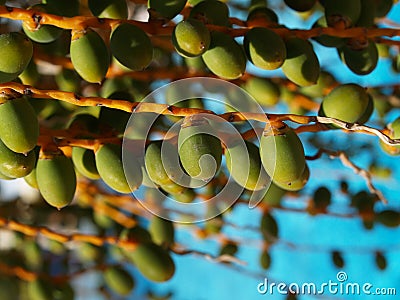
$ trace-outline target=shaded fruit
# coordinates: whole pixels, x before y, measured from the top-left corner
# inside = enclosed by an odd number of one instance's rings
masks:
[[[173,18],[180,13],[185,6],[187,0],[148,0],[148,7],[153,10],[154,10],[157,15],[157,17],[162,17],[167,19],[171,19]]]
[[[219,256],[225,255],[234,256],[238,251],[238,245],[234,242],[229,241],[220,247]]]
[[[331,197],[332,197],[331,193],[329,189],[323,186],[315,190],[312,200],[313,204],[313,208],[314,208],[321,211],[326,211],[327,207],[331,204]]]
[[[147,67],[153,59],[153,47],[150,39],[144,31],[135,25],[124,23],[114,29],[111,35],[110,42],[110,47],[112,55],[124,66],[132,70],[141,70]]]
[[[249,14],[247,18],[247,22],[249,23],[253,21],[257,21],[258,22],[261,20],[267,23],[268,24],[277,24],[278,22],[278,17],[274,11],[264,6],[259,6],[249,10],[251,11],[249,13]]]
[[[198,19],[206,24],[210,24],[222,26],[229,26],[230,22],[229,21],[229,10],[228,6],[224,3],[220,1],[210,0],[205,0],[195,5],[192,9],[189,17],[192,18]]]
[[[319,115],[324,116],[335,118],[347,122],[354,123],[359,122],[363,118],[365,113],[368,112],[368,108],[370,100],[368,94],[364,88],[356,84],[351,83],[349,84],[345,84],[338,86],[332,90],[329,94],[325,96],[321,104]]]
[[[53,13],[64,16],[69,17],[77,16],[79,13],[80,0],[44,0],[41,2],[45,3],[50,6],[54,7],[57,11]]]
[[[311,86],[303,87],[301,88],[301,92],[306,95],[313,98],[317,98],[321,97],[325,95],[327,90],[333,87],[336,83],[336,81],[332,74],[329,73],[325,71],[321,71],[316,84]]]
[[[263,203],[269,206],[275,207],[279,207],[281,202],[281,200],[286,192],[285,190],[277,186],[275,183],[271,182],[265,194],[262,199]]]
[[[22,73],[27,66],[30,61],[32,57],[33,51],[33,46],[31,41],[23,34],[16,32],[9,32],[0,35],[0,57],[2,58],[0,61],[0,83],[2,83],[13,80],[18,77],[18,75]]]
[[[394,1],[392,0],[374,0],[375,4],[375,16],[379,18],[387,15],[391,9],[394,3]]]
[[[25,156],[25,154],[13,152],[13,151],[6,147],[6,146],[0,139],[0,173],[8,177],[13,178],[18,178],[26,176],[31,173],[35,165],[36,161],[36,156],[35,151],[31,150]]]
[[[26,153],[33,149],[36,146],[39,134],[39,124],[34,110],[27,99],[24,97],[8,100],[4,103],[0,105],[0,121],[2,125],[0,128],[0,138],[8,148],[15,152],[22,153]]]
[[[269,269],[271,264],[271,257],[268,251],[266,249],[264,252],[263,250],[260,256],[260,266],[265,270]]]
[[[278,68],[282,66],[285,60],[286,56],[286,47],[284,42],[282,38],[277,34],[271,30],[261,27],[255,27],[250,30],[245,34],[243,43],[246,54],[250,61],[256,66],[263,69],[268,70],[273,70]]]
[[[35,189],[38,189],[38,187],[36,173],[36,168],[34,168],[28,175],[24,177],[25,182],[31,187]]]
[[[131,114],[125,111],[120,110],[107,107],[101,107],[99,117],[99,121],[101,124],[109,126],[117,132],[122,134],[125,130]],[[132,96],[127,92],[115,92],[108,97],[109,99],[124,100],[128,101],[133,102]]]
[[[302,176],[306,165],[305,160],[304,148],[301,141],[295,132],[290,127],[286,126],[275,134],[268,133],[263,135],[260,140],[260,150],[261,160],[266,172],[270,175],[272,180],[281,184],[288,184],[297,180]]]
[[[72,160],[77,171],[84,176],[90,179],[91,179],[95,180],[100,178],[100,176],[97,170],[96,165],[94,152],[92,150],[78,147],[73,147],[72,150]]]
[[[88,6],[93,15],[101,18],[122,19],[128,19],[128,9],[127,5],[126,0],[88,0]]]
[[[99,174],[101,178],[109,187],[118,192],[123,193],[129,193],[133,190],[130,189],[138,188],[141,184],[142,180],[141,168],[139,163],[134,156],[128,158],[132,162],[131,166],[133,168],[129,170],[130,174],[134,174],[136,176],[130,176],[132,177],[130,181],[131,188],[125,176],[122,159],[122,150],[121,145],[111,144],[104,144],[98,148],[95,152],[95,156],[96,166]]]
[[[381,270],[385,270],[387,266],[387,262],[386,258],[383,253],[379,252],[376,252],[375,255],[375,262],[377,267]]]
[[[377,48],[375,43],[370,39],[367,46],[359,49],[353,47],[349,45],[344,46],[340,50],[340,55],[342,59],[345,63],[348,68],[354,73],[358,75],[366,75],[372,72],[376,68],[378,61],[379,57]]]
[[[212,135],[214,130],[207,120],[202,120],[197,124],[183,124],[178,135],[178,148],[180,160],[185,171],[192,177],[203,180],[207,180],[213,177],[215,173],[219,170],[222,158],[222,150],[221,141],[216,136]]]
[[[312,38],[322,45],[326,47],[331,47],[338,48],[344,45],[345,40],[342,38],[323,34]],[[324,28],[328,27],[327,22],[325,16],[321,16],[312,26],[312,28]]]
[[[333,1],[329,0],[328,1],[324,1],[325,15],[327,22],[327,24],[331,27],[347,28],[350,27],[358,21],[361,11],[361,0],[354,0],[350,1],[346,0],[337,0]]]
[[[387,125],[388,129],[389,129],[388,136],[393,139],[397,139],[400,138],[400,117],[398,117],[392,122]],[[391,155],[399,155],[400,153],[400,145],[394,145],[394,146],[386,144],[381,141],[380,140],[380,145],[385,152]]]
[[[124,229],[121,233],[119,239],[123,241],[129,241],[139,243],[150,243],[152,242],[152,238],[149,232],[144,228],[139,225],[137,225],[132,228],[128,229]]]
[[[73,70],[64,68],[59,72],[54,77],[59,89],[62,91],[78,93],[80,89],[80,83],[81,79],[78,74]]]
[[[345,264],[343,257],[341,252],[337,251],[333,251],[331,254],[332,260],[334,264],[337,268],[343,268]]]
[[[400,224],[400,212],[388,209],[377,213],[375,216],[375,221],[376,221],[387,227],[394,228],[399,226]]]
[[[264,213],[261,219],[261,232],[265,240],[269,242],[275,242],[278,237],[279,232],[278,227],[278,225],[274,217],[269,213]]]
[[[73,164],[70,158],[66,157],[60,150],[59,152],[46,154],[41,153],[37,163],[36,172],[37,181],[40,193],[48,204],[57,208],[60,209],[70,204],[74,196],[76,188],[76,176]]]
[[[151,243],[143,243],[138,245],[131,253],[129,256],[132,260],[135,265],[142,274],[144,276],[148,279],[152,281],[159,282],[163,282],[168,280],[174,275],[175,269],[175,265],[171,257],[168,252],[159,246],[155,244]]]
[[[244,89],[261,105],[269,106],[273,106],[277,104],[279,100],[280,94],[280,90],[278,86],[269,79],[266,78],[250,77],[243,86]]]
[[[289,38],[286,42],[287,56],[285,61],[282,66],[282,70],[288,79],[300,86],[307,86],[311,85],[316,84],[320,71],[320,66],[319,61],[316,55],[310,42],[306,40],[301,39],[297,38]]]
[[[92,30],[89,30],[82,34],[73,34],[70,49],[71,60],[74,67],[78,74],[85,80],[92,83],[99,83],[104,79],[110,63],[110,56],[107,47],[99,34]]]
[[[376,12],[375,0],[361,0],[361,7],[360,16],[356,24],[357,27],[372,27],[374,24],[374,20]]]
[[[25,34],[32,40],[39,43],[49,43],[55,41],[62,33],[63,29],[52,25],[40,25],[36,28],[34,30],[30,30],[24,21],[22,27]],[[28,10],[32,10],[42,12],[53,14],[57,14],[57,10],[52,6],[44,4],[36,4],[36,5],[29,7]]]
[[[46,282],[41,279],[36,279],[27,283],[27,292],[31,300],[53,300],[52,293],[52,286],[50,285]]]
[[[36,64],[32,58],[29,63],[23,72],[20,74],[18,78],[20,79],[23,84],[28,85],[35,86],[38,82],[40,78],[40,74],[38,73],[38,69]]]
[[[284,0],[285,4],[294,10],[300,12],[304,12],[309,10],[312,9],[316,2],[316,0],[307,0],[303,1],[293,0]]]
[[[215,31],[211,33],[211,41],[209,49],[203,54],[203,60],[206,65],[213,73],[222,78],[230,80],[232,79],[236,79],[242,76],[245,71],[246,65],[246,58],[244,53],[241,47],[233,38],[228,35],[221,32]]]
[[[174,243],[174,226],[172,222],[172,221],[153,215],[151,219],[150,218],[150,223],[148,229],[151,235],[153,242],[158,245],[168,247]]]
[[[172,34],[172,42],[177,52],[181,55],[185,57],[195,57],[201,55],[207,51],[210,45],[210,40],[211,38],[210,33],[206,26],[201,22],[197,20],[193,19],[189,19],[180,22],[176,25]]]
[[[105,282],[110,289],[114,292],[119,295],[124,296],[128,295],[134,288],[134,282],[132,276],[124,269],[115,265],[114,267],[110,267],[105,270],[103,274]]]
[[[255,144],[245,141],[244,144],[239,142],[234,142],[226,148],[225,154],[227,167],[232,177],[238,184],[247,189],[252,190],[259,190],[265,187],[270,182],[269,177],[262,166],[259,149]]]

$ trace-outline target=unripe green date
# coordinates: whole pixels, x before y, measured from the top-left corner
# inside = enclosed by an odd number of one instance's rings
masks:
[[[345,63],[348,68],[354,73],[358,75],[366,75],[372,72],[376,68],[378,61],[379,57],[377,48],[375,43],[371,40],[369,40],[368,45],[359,49],[355,49],[348,45],[344,46],[339,50],[341,58]]]
[[[169,247],[170,246],[174,243],[174,224],[169,220],[153,215],[151,219],[150,220],[149,228],[148,229],[151,235],[153,242],[158,245],[163,246]]]
[[[307,0],[303,1],[293,0],[284,0],[285,4],[294,10],[300,12],[304,12],[312,9],[316,2],[316,0]]]
[[[132,70],[141,70],[147,67],[153,59],[153,47],[150,39],[144,31],[135,25],[125,23],[120,25],[112,31],[110,42],[110,48],[113,55],[122,65]]]
[[[273,181],[282,184],[288,184],[299,179],[303,173],[306,165],[305,160],[304,148],[301,141],[295,132],[289,127],[285,126],[279,133],[273,134],[269,133],[262,136],[260,140],[260,154],[262,163],[266,171]]]
[[[57,208],[60,209],[68,205],[72,202],[76,188],[76,175],[72,161],[61,152],[54,153],[41,154],[37,163],[36,172],[37,181],[40,193],[48,204]]]
[[[286,41],[287,57],[282,67],[282,70],[289,80],[300,86],[308,86],[316,84],[320,73],[320,66],[319,61],[316,55],[310,42],[306,40],[301,39],[297,38],[290,38]]]
[[[269,106],[273,106],[277,104],[279,100],[280,94],[280,90],[277,84],[276,84],[267,78],[262,78],[252,77],[247,80],[243,87],[260,105]]]
[[[18,178],[26,176],[32,171],[35,165],[36,160],[36,156],[33,150],[30,151],[25,155],[21,153],[17,153],[7,148],[5,144],[0,140],[0,173],[8,177],[14,178]]]
[[[265,240],[269,242],[273,242],[277,239],[279,234],[279,230],[278,225],[274,217],[269,213],[264,213],[261,219],[261,224],[260,226],[261,232]]]
[[[206,26],[201,22],[197,20],[193,19],[189,19],[180,22],[176,25],[172,34],[172,42],[177,52],[184,57],[194,57],[199,56],[206,52],[210,45],[210,40],[211,38],[210,33]]]
[[[282,66],[285,60],[286,56],[286,47],[284,42],[282,38],[277,34],[271,30],[261,27],[255,27],[250,30],[245,34],[243,43],[246,54],[250,61],[256,66],[262,69],[267,70],[273,70],[278,68]]]
[[[30,61],[32,57],[33,51],[33,46],[31,41],[24,35],[20,33],[16,32],[9,32],[0,35],[0,83],[11,81],[18,77],[18,75],[22,73],[27,66]]]
[[[187,0],[148,0],[148,7],[156,12],[159,16],[167,19],[171,19],[178,15],[182,10],[185,6]]]
[[[37,144],[39,133],[39,126],[36,114],[29,102],[24,96],[20,98],[7,100],[2,104],[0,104],[0,121],[2,125],[0,127],[0,138],[7,147],[13,151],[19,153],[26,153],[33,149]]]
[[[102,180],[111,188],[116,191],[120,193],[129,193],[133,190],[138,188],[142,182],[142,175],[141,168],[138,162],[135,157],[131,157],[127,158],[131,161],[130,167],[133,168],[129,170],[130,174],[134,174],[131,179],[131,186],[129,185],[125,176],[122,160],[122,149],[120,145],[110,144],[105,144],[99,147],[95,152],[95,156],[96,166],[99,174]]]
[[[55,80],[57,84],[59,89],[62,91],[77,93],[79,92],[80,88],[80,83],[81,79],[77,73],[73,70],[63,68],[60,72],[55,75]]]
[[[96,165],[94,152],[91,150],[78,147],[73,147],[72,152],[72,160],[77,171],[84,176],[90,179],[95,180],[100,178],[100,176],[97,170]]]
[[[203,54],[203,60],[206,65],[213,73],[222,78],[230,80],[239,78],[244,74],[246,67],[246,58],[244,53],[241,47],[233,38],[226,34],[216,31],[211,33],[211,41],[209,49]]]
[[[346,0],[325,0],[324,3],[325,11],[325,15],[327,22],[327,24],[331,27],[348,28],[355,24],[358,20],[360,16],[361,12],[361,0],[354,0],[350,1]]]
[[[228,6],[224,3],[220,1],[210,0],[205,0],[195,5],[192,9],[189,17],[201,20],[207,24],[211,24],[221,26],[230,26],[229,17],[229,10]]]
[[[89,29],[86,33],[73,35],[70,47],[70,52],[72,64],[79,75],[85,80],[92,83],[100,83],[104,78],[107,72],[110,62],[110,56],[107,48],[103,40],[98,33]]]
[[[105,282],[107,285],[111,290],[119,295],[124,296],[128,295],[133,290],[134,286],[135,285],[132,277],[127,271],[120,267],[116,266],[112,267],[110,267],[105,270],[103,275],[104,277]]]
[[[42,3],[44,3],[55,8],[58,11],[53,14],[55,14],[68,17],[73,17],[78,15],[79,14],[80,2],[79,0],[43,0]]]
[[[51,286],[48,286],[46,282],[41,279],[36,279],[27,283],[27,293],[28,293],[31,300],[53,300],[52,294],[52,290]]]
[[[331,47],[338,48],[343,46],[344,44],[344,39],[339,37],[332,36],[323,34],[312,38],[322,45],[326,47]],[[325,16],[322,16],[313,24],[312,28],[324,28],[328,27],[327,22]]]
[[[276,180],[274,181],[275,185],[287,191],[298,191],[302,189],[307,183],[309,179],[310,175],[310,171],[308,165],[306,164],[302,174],[301,173],[300,177],[295,180],[288,182],[280,182]]]
[[[128,9],[127,5],[126,0],[88,0],[88,6],[93,15],[100,18],[123,19],[128,19]]]

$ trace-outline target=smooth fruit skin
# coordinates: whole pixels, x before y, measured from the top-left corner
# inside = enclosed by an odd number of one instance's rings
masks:
[[[198,19],[205,22],[207,24],[211,24],[221,26],[230,26],[229,17],[229,10],[228,6],[224,3],[220,1],[210,0],[206,0],[202,1],[194,6],[191,11],[189,17],[192,18]]]
[[[279,234],[279,230],[278,225],[274,217],[269,213],[264,213],[261,219],[261,225],[260,223],[261,231],[262,235],[263,235],[265,240],[269,242],[274,242],[277,238]]]
[[[70,158],[66,157],[61,151],[57,153],[45,155],[41,154],[37,163],[36,172],[38,186],[41,194],[47,203],[59,209],[63,208],[72,202],[76,188],[76,175],[73,164]]]
[[[110,61],[110,56],[107,48],[103,40],[97,32],[91,30],[81,35],[78,34],[73,36],[70,47],[70,52],[72,64],[79,75],[85,80],[92,83],[100,83],[104,78],[108,69]]]
[[[298,191],[302,189],[307,183],[309,179],[310,175],[310,171],[308,165],[306,164],[304,169],[303,172],[300,177],[295,180],[288,182],[281,183],[281,182],[275,180],[274,182],[276,186],[283,189],[287,191]]]
[[[190,125],[186,127],[182,127],[178,136],[178,149],[181,162],[183,167],[188,174],[196,179],[207,180],[215,176],[213,168],[215,165],[216,169],[215,172],[217,172],[221,164],[222,156],[222,148],[220,140],[216,137],[206,133],[202,133],[202,131],[212,133],[213,130],[206,120],[207,124],[197,125]]]
[[[172,36],[172,42],[177,52],[181,55],[185,57],[195,57],[201,55],[207,51],[209,47],[210,43],[211,36],[209,31],[205,25],[201,22],[197,20],[193,19],[190,19],[179,22],[175,27]]]
[[[31,59],[33,54],[33,46],[31,41],[24,35],[20,33],[16,32],[8,32],[0,35],[0,83],[8,82],[18,77],[23,71],[27,66]]]
[[[327,22],[327,24],[331,27],[339,26],[339,28],[346,28],[350,27],[357,22],[360,16],[361,10],[361,0],[351,0],[353,1],[345,0],[326,0],[324,3],[325,11],[325,15]]]
[[[0,121],[2,125],[0,127],[0,138],[7,147],[13,151],[19,153],[26,153],[33,149],[37,144],[39,133],[39,126],[36,114],[29,102],[24,96],[20,98],[8,100],[4,103],[0,105]]]
[[[31,173],[35,165],[36,160],[36,156],[34,151],[32,150],[25,155],[23,154],[14,152],[8,148],[7,148],[5,144],[0,140],[0,173],[8,177],[14,178],[18,178],[26,176]]]
[[[328,117],[336,118],[343,121],[347,122],[352,123],[358,122],[363,115],[366,111],[368,106],[369,100],[368,94],[364,88],[356,84],[351,83],[347,84],[341,85],[333,89],[323,100],[321,104],[321,113]]]
[[[246,67],[246,58],[244,53],[240,45],[230,36],[220,32],[215,31],[211,33],[211,41],[209,49],[203,54],[203,60],[207,67],[216,75],[224,79],[232,80],[240,77],[244,74]]]
[[[260,105],[269,106],[273,106],[277,104],[279,100],[280,94],[280,90],[277,84],[273,83],[270,79],[264,78],[252,77],[247,80],[243,87]]]
[[[285,127],[283,131],[275,135],[269,134],[262,136],[260,140],[260,153],[263,166],[268,174],[274,182],[285,183],[289,183],[297,180],[303,173],[305,166],[306,166],[304,149],[301,141],[295,132],[290,127]]]
[[[245,188],[249,190],[259,190],[263,188],[270,182],[269,177],[262,166],[260,155],[259,148],[251,142],[245,141],[245,145],[246,149],[243,148],[241,143],[238,143],[232,146],[227,146],[225,153],[227,167],[233,179],[240,185]],[[245,166],[248,161],[248,168]]]
[[[345,63],[348,68],[354,73],[358,75],[366,75],[372,72],[376,67],[379,59],[378,50],[376,44],[372,40],[368,40],[368,44],[365,48],[359,49],[354,49],[351,47],[346,45],[339,50],[341,58]]]
[[[261,27],[255,27],[250,30],[245,34],[243,43],[246,54],[250,61],[256,66],[262,69],[267,70],[273,70],[278,68],[282,66],[285,60],[286,56],[286,47],[284,42],[281,37],[271,30]]]
[[[187,0],[148,0],[148,6],[149,8],[154,10],[158,15],[167,19],[171,19],[173,18],[180,13],[185,6]]]
[[[316,55],[310,42],[297,38],[290,38],[286,41],[287,57],[282,67],[282,70],[289,80],[295,83],[300,86],[308,86],[316,84],[320,73],[320,66],[319,61]]]
[[[125,296],[129,294],[133,289],[135,284],[131,275],[125,270],[120,267],[116,266],[112,267],[110,267],[105,270],[103,275],[104,277],[105,282],[110,289],[116,293],[122,296]]]
[[[172,222],[163,218],[153,215],[150,221],[149,227],[148,229],[151,235],[153,242],[158,245],[163,246],[167,246],[167,247],[173,244],[174,242],[174,226]]]
[[[73,17],[78,15],[79,13],[80,1],[78,0],[43,0],[42,2],[46,4],[55,8],[58,12],[59,13],[53,13],[55,14],[64,16],[69,17]]]
[[[128,19],[128,9],[127,5],[126,0],[88,0],[88,6],[93,15],[101,18],[122,19]]]
[[[295,0],[284,0],[285,4],[294,10],[295,10],[299,12],[304,12],[309,10],[312,9],[316,2],[316,0],[305,0],[301,1]]]
[[[141,70],[146,68],[152,60],[153,56],[153,47],[150,39],[144,31],[135,25],[124,23],[126,24],[121,24],[112,32],[110,40],[110,46],[113,56],[124,66],[132,70]]]
[[[100,178],[100,176],[97,170],[96,165],[94,152],[91,150],[78,147],[73,147],[72,152],[72,160],[77,171],[84,176],[90,179],[95,180]]]
[[[111,188],[116,191],[122,193],[131,193],[131,188],[129,185],[125,176],[122,160],[122,150],[121,145],[111,144],[104,144],[95,152],[95,156],[96,166],[100,176],[105,183]],[[133,172],[130,174],[135,174],[134,182],[131,182],[132,188],[137,188],[141,185],[142,179],[142,175],[140,166],[135,157],[128,158],[133,161],[131,165],[132,169],[128,172]]]
[[[155,282],[163,282],[167,281],[174,275],[175,271],[175,265],[171,257],[168,252],[161,247],[155,244],[151,243],[141,243],[131,252],[129,256],[132,260],[135,265],[142,274],[148,279]]]

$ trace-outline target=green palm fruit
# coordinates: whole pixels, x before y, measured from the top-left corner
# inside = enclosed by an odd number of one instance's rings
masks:
[[[40,74],[38,72],[37,66],[32,58],[29,63],[25,69],[19,76],[18,78],[20,79],[23,84],[28,85],[35,86],[38,82],[40,78]]]
[[[0,83],[11,81],[17,78],[24,70],[28,65],[32,57],[33,53],[33,46],[31,41],[24,35],[20,33],[16,32],[7,32],[9,33],[0,34],[0,57],[2,58],[0,61]]]
[[[260,105],[267,106],[273,106],[277,104],[279,100],[280,96],[280,90],[278,86],[268,78],[264,78],[252,77],[247,80],[243,87]]]
[[[22,153],[26,153],[33,149],[37,144],[39,133],[39,126],[36,114],[26,97],[21,97],[21,98],[6,100],[4,103],[0,104],[0,119],[2,126],[0,126],[0,138],[8,148],[15,152]]]
[[[289,127],[286,125],[280,129],[278,133],[274,134],[269,133],[267,134],[264,133],[260,140],[260,150],[261,160],[266,172],[270,175],[273,182],[283,184],[289,184],[297,180],[302,177],[304,170],[306,166],[304,149],[301,141],[295,132]]]
[[[73,17],[79,15],[80,1],[78,0],[42,0],[42,2],[46,4],[55,8],[57,12],[54,12],[54,14],[58,14],[62,16],[71,17]]]
[[[94,116],[90,114],[82,113],[83,114],[78,114],[73,117],[67,125],[66,127],[72,130],[83,131],[87,131],[91,132],[96,133],[98,132],[99,120]]]
[[[8,177],[15,178],[20,178],[26,176],[31,173],[35,165],[36,159],[35,151],[31,150],[26,155],[21,153],[17,153],[10,150],[0,139],[0,173]]]
[[[185,188],[184,190],[179,193],[174,193],[170,194],[174,197],[175,200],[180,202],[183,203],[191,203],[195,200],[196,196],[196,192],[192,189],[188,188]],[[163,188],[166,186],[162,187]]]
[[[23,22],[22,27],[25,34],[32,40],[39,43],[49,43],[54,41],[61,36],[63,29],[52,25],[41,25],[36,28],[32,30],[27,26],[25,22]],[[53,6],[48,5],[44,4],[36,4],[36,5],[29,7],[28,10],[33,10],[53,14],[57,14],[57,10],[55,10]]]
[[[364,191],[361,191],[351,196],[351,206],[356,208],[359,213],[359,214],[363,214],[367,213],[370,214],[374,213],[374,207],[376,200],[374,196],[368,192]]]
[[[329,117],[335,118],[343,121],[351,123],[355,123],[359,122],[368,110],[368,106],[370,101],[367,91],[362,87],[356,84],[351,83],[349,84],[345,84],[338,86],[332,90],[329,94],[325,96],[321,104],[319,115]]]
[[[286,47],[284,42],[282,38],[277,34],[273,31],[266,28],[260,27],[254,27],[245,34],[243,43],[246,54],[250,61],[256,66],[262,69],[269,70],[273,70],[278,68],[282,66],[285,60],[286,56]]]
[[[336,81],[332,74],[329,73],[325,71],[321,71],[316,84],[311,86],[303,87],[302,86],[300,90],[303,94],[312,98],[319,98],[324,96],[326,90],[331,88],[336,82]]]
[[[399,226],[400,224],[400,212],[388,209],[379,212],[375,214],[375,221],[382,224],[383,225],[390,228],[395,228]]]
[[[171,183],[164,184],[160,186],[163,191],[175,197],[180,194],[184,192],[187,188],[181,185],[174,182],[169,182]]]
[[[105,107],[101,107],[99,117],[99,122],[102,124],[106,124],[118,132],[122,134],[125,130],[131,114],[127,112],[111,108]],[[109,99],[124,100],[132,102],[133,100],[132,96],[127,92],[115,92],[108,97]]]
[[[312,202],[313,208],[314,208],[321,211],[326,211],[327,207],[331,204],[331,197],[332,197],[331,193],[329,189],[323,186],[315,190],[312,198]]]
[[[201,56],[197,56],[199,57],[184,57],[185,64],[190,72],[206,72],[206,68],[207,68]]]
[[[221,246],[219,253],[219,256],[225,255],[234,256],[238,251],[238,246],[236,243],[227,241],[228,242]]]
[[[267,190],[262,199],[262,202],[266,205],[273,207],[279,207],[282,199],[286,192],[287,191],[277,186],[275,183],[271,182],[270,185]]]
[[[34,168],[28,175],[24,177],[25,182],[31,187],[35,189],[38,189],[37,179],[36,172],[36,168]]]
[[[251,22],[255,20],[262,20],[270,24],[278,24],[278,17],[274,11],[266,7],[255,7],[254,9],[250,9],[249,12],[247,19],[247,22]]]
[[[376,12],[375,0],[361,0],[361,7],[360,16],[356,24],[357,27],[372,27],[374,24],[374,20]]]
[[[0,174],[0,179],[3,180],[8,180],[6,181],[10,180],[14,180],[16,178],[13,178],[6,176],[1,173]]]
[[[269,177],[262,166],[260,155],[259,148],[251,142],[245,141],[244,145],[241,143],[235,143],[231,146],[229,145],[226,150],[225,153],[227,168],[235,181],[243,187],[249,190],[259,190],[265,187],[270,182]]]
[[[89,30],[84,33],[77,33],[73,34],[70,49],[71,60],[74,67],[78,74],[85,80],[92,83],[100,83],[104,78],[107,72],[110,62],[110,56],[107,47],[99,34],[92,30]]]
[[[337,251],[333,251],[331,254],[332,260],[334,264],[337,268],[343,268],[345,264],[343,257],[341,252]]]
[[[55,80],[58,86],[59,90],[69,92],[78,93],[80,90],[80,83],[81,79],[77,73],[73,70],[63,68],[63,69],[54,76]]]
[[[75,294],[74,290],[69,282],[64,282],[60,284],[56,284],[53,288],[53,299],[56,300],[74,300],[75,298]]]
[[[142,181],[142,177],[141,168],[139,163],[134,156],[125,159],[130,160],[130,174],[134,174],[130,179],[129,184],[125,176],[122,160],[122,149],[121,145],[109,144],[104,144],[95,151],[95,159],[98,172],[102,180],[112,189],[120,193],[130,193],[141,185]]]
[[[211,37],[210,33],[206,26],[202,22],[195,19],[190,19],[182,21],[176,25],[172,34],[172,42],[176,50],[181,56],[186,57],[194,57],[199,56],[205,53],[208,49],[210,45],[210,41]]]
[[[392,122],[388,124],[389,133],[388,134],[390,138],[395,139],[399,139],[400,137],[400,117],[399,117]],[[383,150],[387,153],[391,155],[399,155],[400,153],[400,145],[396,145],[392,146],[393,145],[388,145],[380,141],[380,144]]]
[[[163,246],[169,247],[170,246],[174,243],[174,224],[169,220],[153,215],[150,221],[148,229],[151,235],[153,242],[158,245]]]
[[[126,270],[122,268],[117,266],[112,266],[114,267],[109,267],[105,270],[103,274],[106,285],[115,293],[122,296],[126,296],[131,293],[133,289],[135,284],[131,274],[126,271]]]
[[[96,261],[101,257],[102,253],[102,249],[99,247],[87,242],[81,242],[76,250],[77,251],[77,255],[82,262],[92,262]]]
[[[203,54],[203,60],[207,67],[216,75],[222,78],[230,80],[239,78],[244,74],[246,66],[246,58],[244,53],[241,47],[233,38],[228,35],[221,32],[216,31],[211,33],[211,41],[209,49]]]
[[[287,191],[298,191],[302,189],[307,183],[309,179],[310,175],[310,171],[308,165],[306,164],[304,169],[303,172],[300,177],[295,180],[288,182],[280,182],[275,180],[274,183],[279,187]]]
[[[36,279],[27,283],[27,292],[31,300],[53,300],[52,293],[52,285],[46,282],[41,279]]]
[[[260,256],[260,266],[265,270],[269,269],[271,264],[271,257],[268,251],[266,249],[264,252],[263,250]]]
[[[308,11],[312,9],[316,2],[316,0],[297,1],[298,0],[284,0],[285,4],[295,11],[302,12]]]
[[[71,32],[67,30],[63,30],[61,36],[56,39],[55,41],[48,43],[40,43],[34,46],[36,47],[43,53],[57,57],[64,57],[69,54],[70,50],[71,36]],[[60,0],[55,0],[58,1]]]
[[[228,6],[224,3],[220,1],[210,0],[204,0],[193,7],[190,13],[189,17],[192,18],[198,19],[203,22],[207,24],[211,24],[221,26],[230,26],[229,17],[229,10]]]
[[[100,178],[100,176],[97,170],[96,165],[94,152],[92,150],[78,147],[73,147],[72,150],[72,160],[77,171],[84,176],[90,179],[95,180]]]
[[[41,153],[38,160],[36,170],[36,176],[39,190],[45,201],[50,205],[60,209],[70,204],[73,200],[76,188],[76,174],[71,159],[65,156],[62,151],[51,153]]]
[[[155,244],[151,243],[141,243],[131,252],[129,256],[135,265],[142,274],[144,276],[148,279],[155,282],[163,282],[168,280],[174,275],[175,269],[175,265],[171,257],[168,252],[161,247]]]
[[[355,24],[358,20],[360,16],[361,10],[361,0],[355,0],[351,1],[343,0],[339,0],[331,1],[333,0],[328,0],[324,2],[325,11],[325,15],[327,22],[328,26],[332,27],[339,26],[342,28],[346,28],[350,27]]]
[[[394,1],[392,0],[375,0],[375,17],[381,18],[387,15],[391,9],[394,3]]]
[[[264,213],[261,219],[261,232],[263,236],[266,241],[271,243],[275,242],[279,235],[279,230],[278,225],[274,217],[269,213]]]
[[[372,72],[376,68],[378,61],[379,57],[377,48],[375,43],[371,40],[369,40],[368,45],[359,49],[355,48],[354,49],[351,45],[347,45],[339,49],[339,53],[342,59],[348,68],[354,73],[358,75],[366,75]]]
[[[373,113],[374,109],[374,102],[372,97],[369,93],[368,95],[368,102],[367,107],[364,113],[358,121],[360,124],[364,124],[365,123],[369,120]]]
[[[380,270],[385,270],[387,266],[387,262],[386,258],[383,253],[382,253],[378,251],[378,252],[375,253],[375,262],[377,266]]]
[[[179,179],[178,176],[181,173],[178,173],[179,169],[178,167],[173,168],[169,168],[169,165],[165,165],[173,160],[174,152],[175,148],[172,144],[167,141],[163,141],[152,141],[147,147],[145,153],[145,163],[146,169],[150,179],[156,184],[162,186],[171,184],[175,181]],[[164,146],[166,151],[161,152]],[[165,155],[165,157],[161,155]]]
[[[157,14],[157,17],[161,17],[167,19],[172,19],[176,16],[182,11],[186,4],[187,0],[148,0],[148,7],[152,10]]]
[[[312,38],[320,44],[326,47],[331,47],[338,48],[343,46],[345,40],[342,38],[323,34]],[[327,22],[325,16],[321,16],[312,26],[312,28],[324,28],[328,27]]]
[[[300,86],[307,86],[316,84],[320,73],[320,66],[319,61],[316,55],[310,42],[306,40],[301,39],[297,38],[289,38],[286,42],[287,56],[285,61],[282,66],[282,70],[289,80]]]
[[[124,229],[121,233],[119,239],[123,241],[129,241],[142,244],[143,243],[150,243],[152,242],[152,238],[149,232],[144,228],[139,225],[136,225],[135,227],[128,229]]]
[[[207,180],[213,177],[215,172],[217,172],[220,166],[222,158],[222,149],[221,142],[216,136],[210,135],[215,131],[208,121],[204,119],[192,124],[187,124],[183,123],[178,136],[178,146],[179,156],[183,167],[189,176],[202,180]]]
[[[88,6],[93,15],[100,18],[123,19],[128,19],[128,9],[127,5],[126,0],[88,0]]]
[[[132,70],[140,70],[144,69],[149,65],[153,58],[153,47],[149,37],[147,35],[143,30],[132,24],[124,23],[117,26],[111,34],[110,43],[111,54],[124,66]]]

